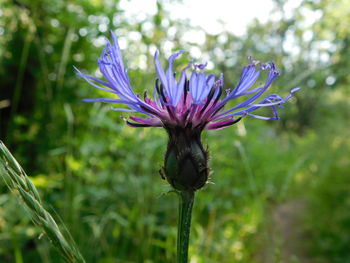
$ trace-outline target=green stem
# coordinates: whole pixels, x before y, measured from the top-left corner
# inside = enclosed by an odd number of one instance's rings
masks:
[[[178,228],[177,251],[177,263],[188,263],[188,252],[190,232],[191,222],[192,209],[194,201],[194,191],[179,191],[179,211]]]

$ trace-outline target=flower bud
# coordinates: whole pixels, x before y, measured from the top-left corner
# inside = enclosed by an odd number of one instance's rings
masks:
[[[176,128],[171,130],[168,129],[169,139],[163,170],[164,175],[169,183],[177,190],[184,191],[194,191],[203,187],[207,183],[209,171],[208,164],[208,154],[203,147],[200,138],[200,133],[190,129]]]

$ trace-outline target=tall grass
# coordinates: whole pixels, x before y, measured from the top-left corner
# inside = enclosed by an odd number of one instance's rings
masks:
[[[71,263],[85,263],[84,259],[80,253],[73,239],[67,229],[63,226],[60,228],[52,216],[44,207],[38,192],[36,188],[24,171],[3,143],[0,141],[0,172],[7,185],[10,190],[18,192],[24,202],[34,224],[39,225],[63,257],[66,262]]]

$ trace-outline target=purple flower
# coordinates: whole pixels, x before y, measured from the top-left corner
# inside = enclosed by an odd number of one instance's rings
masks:
[[[132,90],[127,72],[124,67],[121,52],[115,36],[112,32],[113,45],[107,39],[107,44],[98,62],[100,70],[104,77],[105,81],[83,74],[77,69],[79,75],[92,85],[98,88],[116,95],[117,99],[97,98],[84,100],[88,102],[99,101],[120,104],[124,104],[128,108],[111,108],[117,111],[123,111],[143,114],[148,117],[141,117],[134,115],[129,116],[130,120],[124,119],[131,127],[164,127],[168,133],[169,137],[167,150],[165,155],[164,166],[161,170],[161,175],[178,191],[195,191],[203,187],[207,182],[209,174],[208,153],[201,144],[201,132],[205,130],[222,129],[240,121],[245,116],[250,116],[261,119],[278,119],[277,107],[286,102],[299,88],[293,89],[287,97],[283,98],[275,93],[260,99],[264,93],[279,74],[276,70],[273,63],[261,63],[250,58],[251,63],[243,68],[240,80],[236,87],[224,95],[223,90],[224,81],[222,75],[218,78],[213,74],[205,74],[206,64],[195,64],[191,61],[181,72],[179,78],[174,75],[173,68],[174,60],[185,51],[179,51],[170,56],[167,71],[163,69],[158,59],[159,53],[155,53],[154,60],[157,77],[154,88],[153,98],[149,98],[145,91],[143,99]],[[270,107],[273,113],[271,117],[260,116],[252,113],[262,107]],[[265,83],[257,87],[253,87],[263,69],[269,72]],[[228,102],[245,95],[247,99],[234,106],[224,108]],[[190,77],[186,74],[191,69]]]
[[[237,86],[232,90],[223,95],[223,77],[216,78],[215,74],[205,74],[206,64],[195,64],[191,62],[182,70],[180,77],[176,79],[173,69],[174,60],[185,51],[179,51],[170,56],[167,71],[164,70],[158,59],[159,51],[155,53],[154,60],[156,71],[158,76],[155,82],[153,99],[148,97],[146,91],[143,99],[132,90],[127,72],[124,67],[122,56],[116,37],[112,31],[113,45],[107,39],[107,44],[98,62],[100,70],[104,77],[105,81],[84,74],[77,69],[78,74],[90,84],[98,88],[116,95],[116,99],[99,98],[83,100],[89,102],[95,102],[99,101],[126,105],[128,108],[112,108],[113,110],[147,114],[147,118],[130,115],[131,121],[124,119],[131,127],[162,127],[169,129],[177,127],[201,130],[223,129],[239,121],[245,116],[250,116],[261,119],[279,119],[276,108],[287,101],[299,88],[293,89],[287,97],[283,98],[276,94],[272,94],[258,101],[279,74],[274,64],[269,62],[264,64],[249,57],[251,63],[243,68],[240,80]],[[253,112],[262,107],[271,107],[274,114],[271,118],[254,114]],[[268,75],[264,84],[259,87],[252,88],[263,70],[268,70]],[[235,106],[224,109],[225,105],[231,100],[245,95],[247,99]],[[191,67],[191,74],[188,79],[187,72]]]

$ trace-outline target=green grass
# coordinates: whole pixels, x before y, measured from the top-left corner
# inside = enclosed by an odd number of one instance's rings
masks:
[[[301,198],[312,204],[305,217],[305,225],[301,226],[311,233],[316,243],[309,251],[323,252],[327,256],[343,259],[347,256],[346,245],[348,241],[346,233],[348,215],[344,209],[348,203],[346,172],[349,166],[345,148],[338,147],[349,142],[344,134],[337,134],[331,138],[318,136],[311,132],[302,137],[276,132],[271,125],[261,122],[248,119],[238,127],[206,133],[203,140],[209,144],[212,170],[211,183],[197,194],[193,215],[193,224],[190,248],[191,262],[261,262],[261,251],[267,248],[270,238],[268,230],[272,208],[289,200]],[[168,193],[170,189],[157,172],[161,164],[166,141],[165,131],[154,129],[136,130],[117,123],[107,121],[110,114],[97,119],[91,129],[95,136],[86,136],[80,145],[72,146],[72,153],[64,156],[65,169],[46,175],[34,175],[33,180],[42,194],[46,204],[50,204],[62,218],[78,244],[88,262],[172,262],[175,256],[177,209],[177,199],[174,194]],[[21,263],[21,258],[46,262],[62,262],[57,258],[51,258],[54,253],[44,241],[38,240],[41,230],[34,228],[25,217],[20,221],[5,220],[2,233],[12,237],[13,245],[2,249],[5,256]],[[22,232],[12,230],[9,234],[9,223],[21,227]],[[2,209],[2,214],[10,214],[11,208],[6,204]],[[14,198],[5,193],[2,197],[14,204]],[[317,224],[308,224],[318,217]],[[28,242],[34,242],[32,248],[28,248]],[[51,159],[61,158],[52,154]],[[327,217],[331,210],[333,217]],[[105,133],[111,136],[101,136]]]

